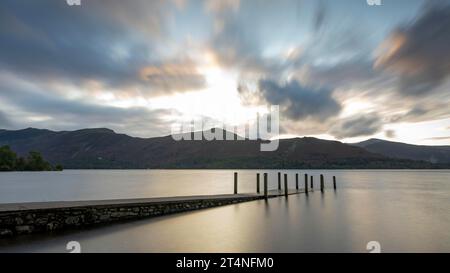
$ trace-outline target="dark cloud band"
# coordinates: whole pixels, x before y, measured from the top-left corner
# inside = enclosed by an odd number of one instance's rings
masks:
[[[339,139],[373,135],[381,130],[383,126],[380,118],[378,115],[371,113],[373,114],[360,115],[354,116],[341,120],[330,129],[329,133]]]
[[[399,90],[402,94],[418,96],[432,92],[446,80],[450,74],[450,30],[450,4],[446,3],[429,6],[419,18],[411,24],[398,28],[384,44],[382,48],[383,53],[378,58],[376,66],[391,71],[399,76]]]

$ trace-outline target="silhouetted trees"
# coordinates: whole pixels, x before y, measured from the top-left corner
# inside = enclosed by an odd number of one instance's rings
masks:
[[[4,146],[0,147],[0,171],[11,171],[15,169],[16,167],[17,159],[17,155],[8,147],[10,146]]]
[[[0,149],[0,171],[51,171],[53,170],[58,171],[62,171],[63,169],[62,165],[57,165],[53,168],[49,162],[45,161],[40,153],[33,151],[29,152],[28,156],[26,158],[18,157],[16,153],[11,150],[9,146],[2,146]]]

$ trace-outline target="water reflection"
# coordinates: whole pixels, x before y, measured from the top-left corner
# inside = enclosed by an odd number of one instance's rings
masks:
[[[408,251],[413,252],[426,251],[450,252],[450,239],[448,235],[450,228],[450,193],[449,172],[348,171],[333,172],[337,176],[338,188],[335,192],[327,182],[327,190],[322,194],[319,189],[309,193],[257,201],[145,220],[94,228],[89,230],[71,232],[49,235],[27,236],[0,241],[0,251],[65,252],[65,245],[68,241],[77,240],[82,244],[83,251],[92,252],[274,252],[366,252],[366,244],[370,241],[379,241],[384,252]],[[276,187],[276,173],[272,173],[272,186]],[[316,171],[320,174],[326,171]]]

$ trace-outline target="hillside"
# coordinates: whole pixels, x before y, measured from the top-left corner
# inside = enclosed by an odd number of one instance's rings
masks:
[[[64,131],[58,132],[47,130],[30,128],[22,130],[12,131],[5,130],[0,132],[0,145],[8,145],[20,155],[24,155],[31,151],[39,151],[51,164],[61,164],[66,168],[82,169],[87,168],[185,168],[432,168],[439,167],[430,163],[399,159],[391,159],[379,154],[370,152],[362,148],[335,141],[330,141],[307,137],[280,140],[279,150],[272,152],[260,152],[261,140],[219,141],[176,141],[170,136],[151,138],[138,138],[116,133],[108,129],[86,129],[74,131]]]
[[[370,152],[377,153],[389,157],[394,158],[398,158],[416,160],[421,160],[433,163],[450,164],[450,146],[433,146],[415,145],[396,142],[392,142],[378,139],[371,139],[366,141],[354,144],[356,146],[361,147],[365,149]]]

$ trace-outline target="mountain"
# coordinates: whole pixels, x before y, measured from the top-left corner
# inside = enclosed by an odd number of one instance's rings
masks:
[[[24,155],[31,151],[39,151],[51,164],[61,164],[66,168],[82,169],[99,168],[215,168],[431,168],[440,167],[430,163],[401,159],[394,159],[375,153],[370,152],[360,147],[350,145],[335,141],[330,141],[307,137],[303,138],[282,139],[277,150],[273,152],[260,152],[260,145],[263,140],[209,141],[205,140],[193,141],[176,141],[170,136],[150,138],[139,138],[117,133],[109,129],[104,128],[57,132],[48,130],[29,128],[22,130],[12,131],[6,130],[0,131],[0,145],[8,145],[20,155]]]
[[[415,145],[396,142],[387,141],[378,139],[369,139],[369,140],[354,144],[356,146],[361,147],[371,152],[380,154],[388,157],[406,159],[427,161],[433,163],[450,164],[450,146],[433,146]]]

